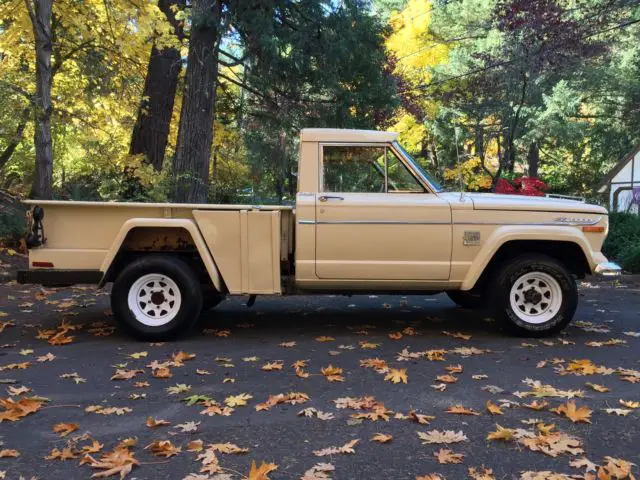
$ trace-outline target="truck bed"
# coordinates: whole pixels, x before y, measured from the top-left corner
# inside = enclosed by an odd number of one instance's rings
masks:
[[[282,293],[281,276],[293,272],[295,212],[292,206],[266,205],[195,204],[120,202],[55,201],[25,200],[26,205],[38,205],[44,209],[43,225],[45,241],[42,246],[29,250],[30,269],[78,271],[101,273],[102,282],[109,281],[108,268],[126,253],[137,252],[158,252],[199,253],[215,287],[234,294],[257,293]],[[212,259],[207,265],[206,257]]]

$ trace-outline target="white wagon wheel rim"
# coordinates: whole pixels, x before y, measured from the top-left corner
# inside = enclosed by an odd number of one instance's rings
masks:
[[[552,319],[559,311],[562,305],[562,290],[557,280],[549,274],[542,272],[530,272],[519,277],[514,283],[510,292],[510,306],[518,318],[524,322],[532,324],[539,324],[544,323]]]
[[[170,278],[165,275],[153,273],[142,276],[131,285],[128,295],[128,304],[129,308],[134,315],[137,321],[147,326],[157,327],[162,326],[170,322],[175,318],[179,311],[181,306],[181,296],[180,291],[176,283]]]

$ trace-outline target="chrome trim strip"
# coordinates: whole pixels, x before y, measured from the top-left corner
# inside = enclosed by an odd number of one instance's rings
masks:
[[[370,220],[372,221],[364,220],[327,221],[325,221],[300,220],[298,224],[310,224],[325,225],[332,224],[355,225],[450,225],[452,222],[439,222],[417,221],[396,221]]]
[[[600,222],[603,217],[599,217],[595,219],[586,219],[572,222],[565,219],[559,219],[547,222],[505,222],[501,223],[491,222],[454,222],[453,225],[498,225],[500,226],[505,225],[512,226],[510,225],[523,226],[575,226],[594,225]]]
[[[471,225],[498,226],[575,226],[592,225],[599,222],[600,218],[587,223],[582,222],[578,223],[556,222],[521,222],[507,223],[485,222],[447,222],[413,221],[395,221],[373,220],[355,220],[333,221],[298,220],[298,224],[309,225],[315,224],[319,225],[326,224],[364,225],[368,224],[373,225],[452,225],[460,226]]]

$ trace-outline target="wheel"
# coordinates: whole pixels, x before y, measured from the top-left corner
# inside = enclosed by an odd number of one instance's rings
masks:
[[[484,307],[486,303],[484,296],[480,292],[472,290],[468,291],[453,290],[445,292],[448,296],[453,302],[462,307],[468,309],[480,309]]]
[[[535,337],[549,336],[559,332],[571,321],[576,310],[578,301],[578,293],[576,283],[573,276],[566,267],[551,257],[537,254],[529,254],[520,256],[503,264],[499,269],[493,279],[489,300],[497,319],[503,322],[507,328],[517,335]]]
[[[124,268],[115,280],[111,295],[111,304],[114,315],[124,329],[132,335],[142,340],[153,341],[171,340],[191,328],[199,316],[202,306],[202,292],[198,277],[188,264],[176,257],[156,255],[150,255],[138,258]]]

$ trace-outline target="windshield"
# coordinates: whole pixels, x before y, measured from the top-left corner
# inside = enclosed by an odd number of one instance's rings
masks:
[[[392,143],[400,152],[424,178],[428,181],[435,191],[439,193],[444,191],[444,189],[440,183],[428,172],[422,168],[408,152],[396,141]]]

